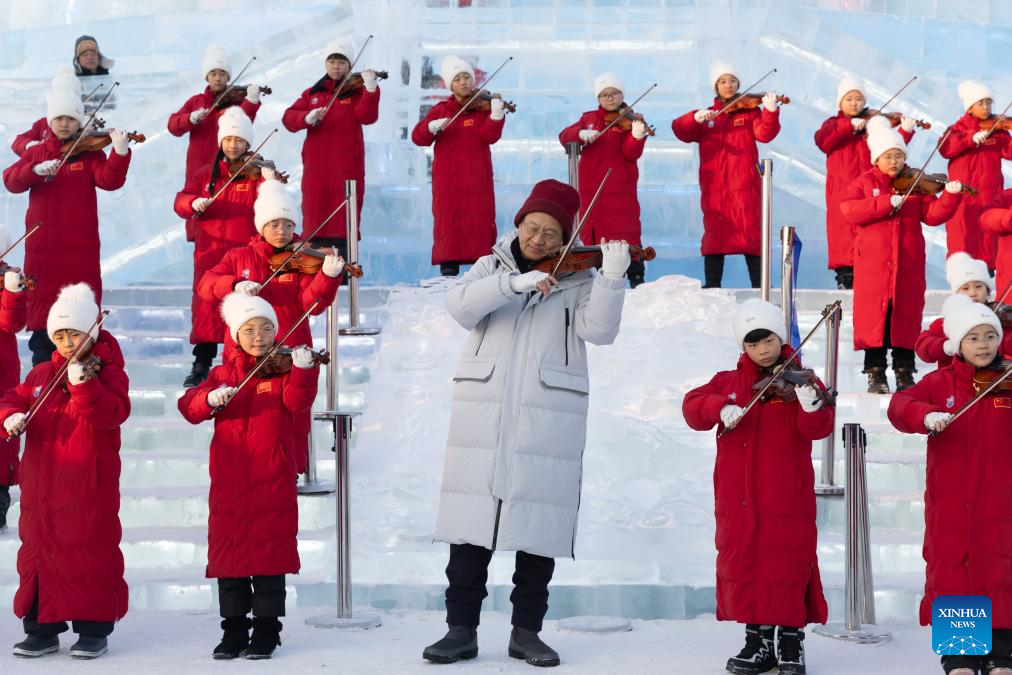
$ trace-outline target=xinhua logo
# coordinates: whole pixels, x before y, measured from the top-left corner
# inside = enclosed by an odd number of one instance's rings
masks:
[[[992,650],[992,624],[991,620],[992,606],[990,598],[980,595],[942,595],[935,598],[932,604],[932,633],[933,651],[939,655],[986,655]]]

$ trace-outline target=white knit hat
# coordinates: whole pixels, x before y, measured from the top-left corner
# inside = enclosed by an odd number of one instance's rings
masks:
[[[993,99],[993,95],[987,86],[979,82],[967,80],[960,83],[958,87],[958,95],[962,102],[965,112],[977,102],[984,99]]]
[[[258,296],[239,293],[231,293],[223,299],[221,307],[221,315],[228,327],[231,337],[238,343],[238,332],[242,325],[253,318],[267,318],[277,329],[278,323],[276,314],[270,303]]]
[[[608,72],[610,73],[605,73],[596,78],[594,85],[594,93],[595,97],[600,95],[605,89],[612,88],[624,92],[624,87],[616,74]]]
[[[66,64],[61,64],[58,68],[51,81],[50,86],[50,91],[55,92],[64,91],[68,91],[80,96],[82,92],[82,87],[80,81],[71,66]]]
[[[253,144],[253,129],[252,122],[240,106],[233,106],[226,109],[218,118],[218,134],[217,132],[218,146],[220,147],[223,139],[229,136],[235,136],[244,139],[251,147]]]
[[[850,77],[844,77],[838,85],[836,90],[837,96],[838,107],[843,99],[850,91],[856,91],[866,97],[865,91],[863,86],[857,79]]]
[[[949,256],[946,261],[946,278],[954,294],[965,284],[971,281],[978,281],[985,284],[990,290],[994,292],[994,281],[991,277],[986,262],[975,259],[965,252],[959,251]]]
[[[293,199],[280,182],[276,180],[265,180],[260,186],[254,205],[254,223],[258,232],[262,233],[263,227],[269,222],[283,218],[298,224],[298,212]]]
[[[867,136],[866,141],[870,151],[871,164],[874,164],[881,155],[892,149],[898,149],[907,155],[907,146],[899,132],[892,128],[888,120],[879,115],[871,118],[866,126]],[[874,120],[882,120],[877,122]]]
[[[440,73],[446,88],[449,88],[454,78],[461,73],[467,73],[474,78],[474,70],[470,63],[459,57],[454,55],[448,55],[442,61]]]
[[[80,94],[64,90],[65,91],[52,91],[47,94],[47,122],[51,125],[54,119],[61,116],[67,116],[72,117],[77,120],[80,124],[84,124],[84,109]]]
[[[50,308],[47,321],[47,332],[51,341],[58,330],[71,329],[81,332],[88,331],[95,323],[100,311],[96,301],[94,292],[88,284],[83,282],[63,287],[54,303]],[[92,338],[97,338],[98,330],[94,328],[90,334]]]
[[[709,82],[711,86],[715,88],[717,82],[724,74],[730,74],[740,81],[740,77],[736,69],[731,63],[724,61],[714,61],[709,67]]]
[[[947,339],[943,344],[943,349],[946,354],[952,356],[959,352],[959,346],[962,340],[970,330],[980,325],[987,325],[994,328],[1001,340],[1003,333],[1001,322],[996,315],[987,305],[974,302],[966,296],[961,294],[955,294],[946,299],[942,306],[943,324],[943,329]]]
[[[325,49],[325,60],[332,54],[338,54],[343,56],[350,62],[354,57],[354,47],[352,42],[346,40],[338,39],[328,43]]]
[[[784,315],[781,309],[775,305],[757,298],[751,298],[740,305],[733,318],[733,325],[736,342],[739,347],[743,346],[746,335],[754,330],[761,329],[767,329],[774,333],[783,341],[787,340]]]
[[[204,80],[212,70],[219,69],[225,71],[231,78],[231,65],[230,58],[224,46],[217,44],[211,44],[208,47],[203,58],[202,71]]]

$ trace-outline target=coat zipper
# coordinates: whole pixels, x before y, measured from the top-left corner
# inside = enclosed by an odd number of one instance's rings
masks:
[[[568,309],[568,305],[565,309],[565,332],[564,336],[565,352],[565,365],[568,366],[568,343],[570,320],[569,307]]]
[[[497,500],[497,504],[491,550],[495,552],[497,544],[497,539],[499,527],[502,504],[502,500]]]

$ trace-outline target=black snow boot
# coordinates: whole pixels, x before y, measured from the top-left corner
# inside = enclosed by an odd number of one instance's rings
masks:
[[[448,625],[448,631],[442,639],[426,647],[423,651],[423,658],[433,663],[446,664],[453,663],[460,660],[476,659],[478,652],[477,631],[475,626]]]
[[[757,675],[771,670],[777,667],[777,661],[774,649],[775,626],[746,624],[746,644],[737,656],[730,658],[727,663],[726,670],[737,675]]]
[[[890,392],[888,383],[885,372],[885,368],[881,367],[869,367],[862,371],[868,375],[868,393],[877,394],[889,394]]]
[[[896,391],[902,391],[910,388],[915,385],[915,381],[913,375],[916,369],[910,368],[893,367],[896,380]]]
[[[108,642],[106,637],[102,636],[80,634],[78,640],[71,648],[69,653],[71,657],[84,660],[97,658],[108,651]]]
[[[459,275],[460,264],[456,262],[445,262],[440,265],[440,275],[446,277],[455,277]]]
[[[26,658],[35,658],[59,651],[59,639],[57,635],[41,635],[37,633],[28,633],[23,641],[14,645],[12,651],[13,655]]]
[[[184,388],[190,388],[198,386],[207,379],[211,367],[210,364],[199,361],[194,361],[190,372],[185,379],[183,384]]]
[[[245,658],[252,660],[270,659],[277,647],[281,644],[280,635],[282,624],[278,619],[270,617],[253,617],[252,622],[253,630],[248,647],[245,652]]]
[[[11,502],[9,491],[9,486],[4,485],[0,485],[0,533],[6,532],[7,526],[7,516]]]
[[[510,657],[524,660],[530,665],[542,667],[552,667],[560,665],[560,658],[557,652],[543,642],[539,637],[539,633],[514,626],[511,635],[508,647],[508,653]]]
[[[626,274],[630,287],[634,289],[645,281],[645,265],[642,260],[638,261],[633,260],[630,264]]]
[[[803,629],[780,626],[779,631],[777,649],[777,657],[780,675],[804,675],[806,672],[803,642],[805,636]]]
[[[223,633],[223,638],[213,651],[213,658],[217,660],[229,660],[239,658],[247,648],[250,642],[249,631],[252,623],[247,615],[240,617],[231,617],[221,620],[221,626]]]

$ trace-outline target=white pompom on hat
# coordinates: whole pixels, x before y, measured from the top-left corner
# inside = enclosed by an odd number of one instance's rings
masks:
[[[741,79],[736,68],[731,63],[724,61],[714,61],[709,67],[708,73],[710,85],[715,88],[717,82],[723,75],[728,74],[733,76],[740,81]]]
[[[850,91],[856,91],[866,97],[866,94],[863,86],[857,79],[850,77],[844,77],[838,85],[836,90],[837,96],[838,107],[843,99]]]
[[[958,95],[962,102],[964,108],[964,112],[980,100],[987,99],[993,99],[993,95],[987,86],[980,82],[967,80],[960,83],[958,87]]]
[[[221,307],[221,315],[228,327],[231,337],[238,343],[238,332],[242,325],[253,318],[267,318],[277,329],[278,323],[276,314],[270,303],[258,296],[239,293],[231,293],[223,299]]]
[[[440,73],[446,88],[450,88],[451,83],[456,76],[461,73],[466,73],[470,75],[474,78],[474,70],[470,63],[463,59],[455,55],[449,55],[443,59],[440,70]]]
[[[608,72],[610,73],[605,73],[596,78],[594,85],[594,93],[595,97],[599,96],[604,89],[612,88],[624,92],[624,87],[616,74]]]
[[[881,155],[892,149],[900,149],[906,157],[907,149],[905,141],[899,132],[892,128],[888,120],[879,115],[872,118],[866,126],[867,134],[867,143],[870,151],[871,163],[874,164]],[[873,122],[881,118],[882,122]]]
[[[83,125],[85,117],[83,104],[79,93],[64,90],[62,91],[52,91],[47,94],[47,122],[51,125],[56,118],[62,116],[68,116],[73,118]]]
[[[349,41],[340,39],[336,39],[328,43],[325,48],[325,60],[335,53],[343,57],[350,62],[354,56],[354,45]]]
[[[986,262],[975,259],[965,252],[959,251],[949,256],[946,261],[946,278],[953,293],[957,292],[964,284],[973,281],[978,281],[987,285],[990,290],[994,291],[994,281],[991,277]]]
[[[950,356],[958,354],[961,341],[972,329],[980,325],[987,325],[994,328],[1001,340],[1003,333],[1001,321],[987,305],[974,302],[966,296],[961,294],[957,294],[947,298],[942,307],[943,329],[947,339],[943,344],[943,351]]]
[[[88,331],[95,323],[100,311],[96,301],[94,292],[88,284],[83,282],[63,287],[54,303],[50,308],[47,320],[47,331],[49,338],[53,340],[55,333],[60,330],[70,329],[82,332]],[[97,338],[98,332],[97,328],[91,330],[90,337]]]
[[[787,340],[784,315],[781,309],[775,305],[757,298],[752,298],[741,304],[734,315],[733,326],[736,343],[739,347],[743,347],[745,338],[748,333],[758,329],[765,329],[775,333],[783,342]]]
[[[209,73],[214,70],[219,69],[224,71],[231,77],[232,70],[230,58],[224,46],[217,44],[211,44],[208,47],[203,58],[202,68],[203,78],[206,79]]]
[[[218,118],[218,129],[217,138],[219,148],[224,138],[231,136],[235,136],[244,139],[251,147],[253,144],[253,127],[252,122],[240,106],[233,106],[226,109]]]
[[[276,180],[266,180],[259,186],[258,195],[254,204],[254,223],[258,232],[262,233],[264,226],[271,221],[279,219],[286,219],[298,224],[298,213],[292,196],[288,193],[283,184]]]
[[[50,83],[50,91],[55,92],[68,91],[81,97],[82,91],[82,87],[80,82],[72,67],[66,64],[61,64],[57,69]]]

